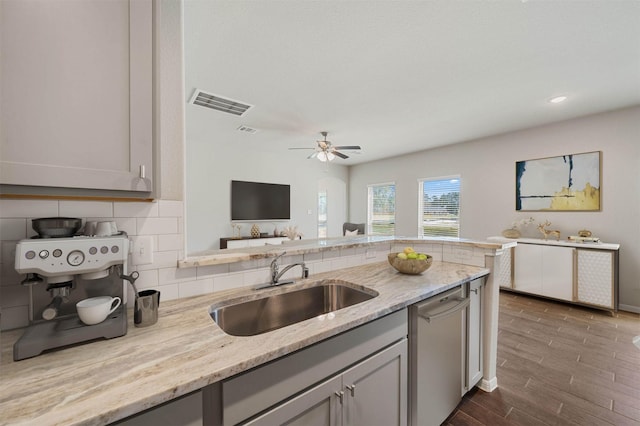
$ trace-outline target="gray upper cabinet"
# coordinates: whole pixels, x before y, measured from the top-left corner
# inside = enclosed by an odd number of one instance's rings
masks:
[[[81,1],[45,0],[3,0],[0,4],[1,89],[0,170],[0,183],[6,185],[21,185],[41,187],[81,188],[108,190],[146,192],[152,191],[153,161],[153,42],[152,0],[103,0]]]

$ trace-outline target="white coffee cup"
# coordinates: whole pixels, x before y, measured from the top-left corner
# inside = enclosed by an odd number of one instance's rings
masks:
[[[96,226],[95,232],[95,236],[99,236],[101,237],[108,236],[112,235],[112,227],[110,222],[105,221],[103,222],[98,222]]]
[[[109,223],[111,231],[111,235],[117,235],[118,233],[117,223],[114,221],[110,221]]]
[[[102,322],[121,305],[121,300],[119,297],[103,296],[93,297],[82,300],[76,304],[76,308],[81,321],[87,325],[94,325]]]

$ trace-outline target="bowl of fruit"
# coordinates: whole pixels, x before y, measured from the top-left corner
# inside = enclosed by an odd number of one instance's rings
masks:
[[[414,275],[420,274],[429,268],[433,261],[433,257],[427,254],[415,252],[413,248],[409,247],[406,247],[403,252],[394,252],[388,254],[388,261],[396,270],[402,273]]]

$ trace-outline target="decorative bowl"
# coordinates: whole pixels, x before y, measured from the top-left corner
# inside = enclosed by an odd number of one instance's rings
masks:
[[[592,232],[588,230],[579,230],[578,233],[579,236],[582,237],[587,238],[592,236]]]
[[[402,259],[397,257],[397,253],[388,253],[388,259],[389,263],[398,271],[404,274],[416,275],[420,274],[426,270],[432,265],[433,259],[432,255],[427,255],[427,259],[422,260],[420,259]]]

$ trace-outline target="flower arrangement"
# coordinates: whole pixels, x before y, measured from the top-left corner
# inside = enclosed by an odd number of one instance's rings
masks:
[[[532,216],[528,218],[524,218],[513,222],[510,228],[503,230],[502,235],[507,238],[520,238],[521,234],[518,228],[525,227],[536,221]]]
[[[299,231],[298,232],[297,226],[289,226],[285,228],[282,230],[281,235],[288,237],[290,240],[294,240],[302,237],[303,234]]]
[[[521,227],[525,227],[529,225],[534,222],[535,222],[535,220],[532,216],[528,218],[524,218],[520,220],[516,221],[513,222],[512,225],[510,229],[518,229]]]

